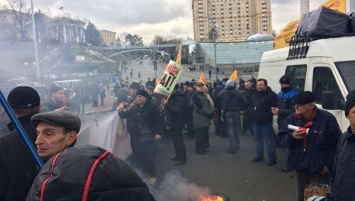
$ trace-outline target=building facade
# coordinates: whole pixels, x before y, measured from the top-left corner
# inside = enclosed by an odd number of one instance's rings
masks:
[[[300,16],[303,17],[303,15],[304,15],[310,11],[310,9],[309,0],[300,0]]]
[[[244,41],[249,36],[257,33],[272,34],[271,11],[271,4],[270,0],[193,0],[192,3],[194,39],[201,42],[225,42]]]
[[[101,44],[105,46],[115,46],[117,41],[116,32],[114,32],[106,30],[101,30],[99,31],[101,39]]]

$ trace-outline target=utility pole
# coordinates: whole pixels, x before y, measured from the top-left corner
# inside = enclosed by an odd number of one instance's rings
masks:
[[[35,58],[36,74],[37,82],[41,84],[42,80],[41,79],[41,73],[39,61],[38,49],[37,42],[36,27],[35,22],[34,11],[33,0],[31,0],[31,9],[32,17],[33,33],[33,37],[35,52]]]
[[[217,36],[217,29],[216,31],[217,25],[214,25],[211,31],[212,37],[214,44],[214,64],[216,71],[217,69],[217,59],[216,48],[217,42],[216,44]],[[216,73],[216,80],[217,78],[217,71]]]

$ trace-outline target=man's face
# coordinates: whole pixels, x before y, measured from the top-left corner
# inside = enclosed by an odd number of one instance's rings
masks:
[[[299,115],[303,116],[308,113],[313,111],[313,109],[314,103],[308,103],[306,104],[295,104],[295,113]]]
[[[247,89],[251,89],[252,87],[252,83],[248,81],[246,83],[245,81],[244,87]]]
[[[130,94],[133,96],[135,96],[137,92],[137,89],[131,88],[130,89]]]
[[[144,105],[146,101],[146,98],[145,97],[141,95],[137,95],[135,98],[135,102],[139,105]]]
[[[280,83],[280,87],[283,89],[284,88],[286,88],[290,86],[289,84],[284,84]]]
[[[36,128],[37,138],[35,142],[39,156],[42,158],[49,158],[54,155],[65,149],[70,145],[76,140],[76,132],[72,131],[67,133],[64,133],[64,128],[62,127],[57,127],[53,125],[49,124],[45,122],[40,122]]]
[[[148,94],[151,95],[155,92],[154,91],[149,89],[148,91],[147,89]]]
[[[65,95],[64,90],[61,90],[57,91],[58,92],[52,94],[52,97],[56,100],[60,100],[61,101],[65,100]]]
[[[348,120],[349,118],[350,125],[351,127],[355,127],[355,106],[353,106],[350,110],[348,115],[347,116]]]
[[[196,90],[200,92],[201,92],[205,91],[203,90],[203,86],[196,86]]]
[[[257,81],[256,87],[258,92],[266,91],[267,87],[264,82],[265,81]]]
[[[194,88],[190,86],[187,88],[187,89],[189,93],[192,93],[194,90]]]

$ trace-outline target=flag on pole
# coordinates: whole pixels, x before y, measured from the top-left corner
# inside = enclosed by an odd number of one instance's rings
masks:
[[[238,71],[236,70],[234,70],[230,76],[230,78],[228,79],[235,81],[237,80],[238,75]]]
[[[181,55],[182,57],[181,52],[181,47],[182,49],[181,45],[180,45],[178,53],[176,60],[176,62],[177,64],[181,64]]]
[[[202,83],[206,84],[205,78],[203,72],[202,72],[199,78],[199,81],[197,82],[204,82]]]
[[[346,13],[346,1],[344,0],[330,0],[326,2],[321,5],[322,6],[335,10],[340,11],[338,12]]]

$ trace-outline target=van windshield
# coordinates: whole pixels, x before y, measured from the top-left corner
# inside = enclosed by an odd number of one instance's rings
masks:
[[[355,61],[347,61],[345,62],[336,62],[335,65],[336,65],[341,76],[343,80],[345,85],[349,92],[355,89],[355,68]]]

